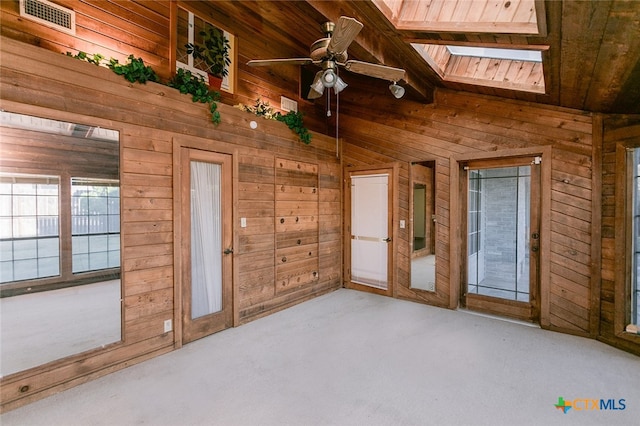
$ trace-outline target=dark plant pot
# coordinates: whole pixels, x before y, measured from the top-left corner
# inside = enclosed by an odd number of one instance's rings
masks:
[[[222,82],[222,78],[209,74],[208,75],[209,87],[215,90],[219,90],[221,87]]]

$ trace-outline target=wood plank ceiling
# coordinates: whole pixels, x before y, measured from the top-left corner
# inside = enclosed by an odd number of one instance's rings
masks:
[[[403,83],[407,89],[407,97],[427,103],[431,102],[435,86],[605,113],[640,113],[640,1],[625,0],[574,1],[532,0],[543,5],[544,14],[537,18],[546,22],[546,34],[527,34],[531,28],[521,30],[512,28],[510,33],[498,32],[479,32],[480,25],[458,25],[458,31],[444,25],[434,29],[417,28],[404,22],[396,28],[378,7],[393,5],[393,0],[356,1],[346,0],[327,1],[319,0],[293,1],[266,1],[212,2],[213,7],[236,22],[242,19],[248,25],[261,29],[265,43],[283,43],[292,58],[308,56],[310,45],[321,36],[320,25],[328,20],[336,21],[340,16],[351,16],[362,22],[365,26],[348,50],[350,58],[404,68],[407,74]],[[537,46],[544,48],[543,57],[545,93],[530,93],[506,87],[491,87],[443,79],[411,45],[411,43],[512,48]],[[411,7],[428,4],[434,7],[455,7],[455,3],[471,3],[462,5],[467,11],[479,6],[507,9],[514,0],[403,0]],[[349,80],[356,80],[363,85],[372,78],[349,74]],[[271,72],[277,74],[282,71],[275,67]]]

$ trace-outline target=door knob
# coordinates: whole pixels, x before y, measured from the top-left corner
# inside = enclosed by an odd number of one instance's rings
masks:
[[[223,253],[225,254],[229,254],[233,253],[233,249],[231,248],[226,248]]]

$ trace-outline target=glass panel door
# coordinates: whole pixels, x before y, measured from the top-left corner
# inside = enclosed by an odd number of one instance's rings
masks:
[[[196,161],[192,161],[190,166],[191,170],[191,281],[192,290],[191,317],[193,319],[220,311],[222,307],[222,250],[221,230],[222,226],[221,213],[221,193],[220,189],[221,165]]]
[[[182,342],[186,343],[232,326],[232,252],[232,195],[231,156],[212,152],[182,148],[181,153],[182,170],[180,188],[181,193],[180,246],[182,287]]]
[[[468,292],[517,301],[529,302],[529,250],[530,210],[530,166],[474,170],[469,171],[468,213]]]
[[[504,160],[504,167],[483,168],[481,164],[468,167],[467,195],[467,250],[466,287],[463,291],[464,298],[463,303],[468,307],[527,320],[537,319],[539,224],[539,167],[533,159],[525,161],[521,159],[510,163]]]

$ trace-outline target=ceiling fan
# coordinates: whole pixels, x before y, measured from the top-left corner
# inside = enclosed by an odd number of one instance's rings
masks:
[[[313,64],[321,66],[322,70],[317,72],[309,90],[308,99],[315,99],[321,97],[325,88],[333,88],[336,94],[348,86],[337,74],[338,67],[343,67],[348,71],[390,81],[389,89],[396,98],[400,98],[404,95],[405,89],[396,83],[404,78],[405,70],[397,68],[355,60],[348,60],[347,49],[363,27],[362,23],[353,18],[342,16],[337,23],[329,22],[324,23],[321,27],[326,36],[316,41],[311,45],[309,58],[260,59],[248,61],[247,66],[265,66],[281,64],[302,65]]]

